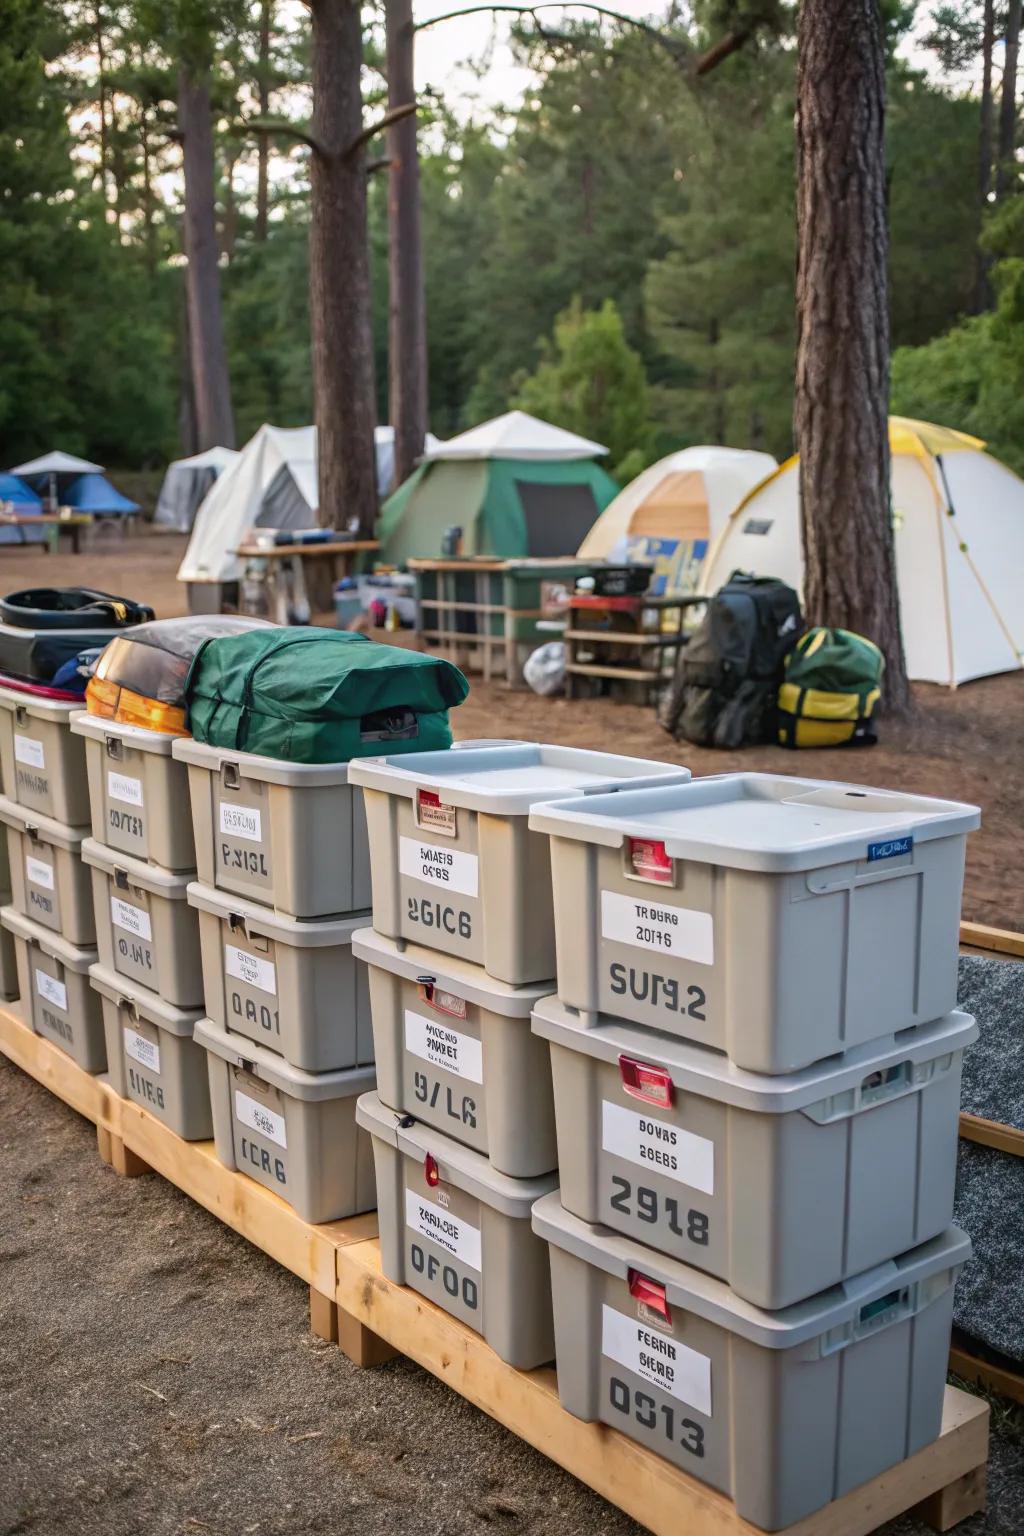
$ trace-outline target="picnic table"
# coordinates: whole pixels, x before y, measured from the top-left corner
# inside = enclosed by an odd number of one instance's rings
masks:
[[[45,547],[49,553],[57,548],[61,532],[69,533],[73,554],[82,553],[82,534],[92,526],[94,519],[93,514],[80,512],[30,514],[0,511],[0,527],[15,527],[22,531],[21,543],[25,545],[33,542],[24,537],[24,529],[46,527],[48,535]]]
[[[312,611],[324,611],[332,605],[334,581],[353,574],[358,559],[381,548],[377,540],[339,540],[311,543],[300,542],[262,546],[254,542],[245,542],[236,548],[235,555],[246,563],[250,572],[250,591],[244,578],[240,585],[239,611],[253,616],[269,616],[284,624],[289,622],[289,610],[306,603]]]

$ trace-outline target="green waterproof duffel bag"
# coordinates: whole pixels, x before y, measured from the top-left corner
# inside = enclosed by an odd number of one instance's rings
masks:
[[[358,633],[312,628],[264,627],[207,641],[197,652],[185,683],[190,729],[197,742],[303,763],[339,762],[358,757],[447,748],[453,743],[447,711],[464,700],[470,687],[459,669],[442,659],[373,641]]]
[[[872,717],[880,696],[884,664],[882,653],[872,641],[850,631],[817,627],[808,631],[787,655],[785,678],[778,692],[778,728],[780,744],[792,748],[807,748],[874,744],[877,739],[872,726]]]

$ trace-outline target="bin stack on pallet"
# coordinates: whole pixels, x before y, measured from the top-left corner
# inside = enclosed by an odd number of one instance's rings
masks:
[[[554,1118],[547,1048],[531,1034],[530,1011],[553,986],[555,949],[547,839],[528,830],[530,807],[544,800],[614,791],[637,784],[684,782],[686,769],[607,754],[528,744],[489,744],[474,748],[353,762],[349,777],[363,787],[373,857],[373,927],[355,935],[355,950],[368,963],[379,1091],[359,1100],[358,1120],[373,1135],[382,1266],[386,1277],[416,1290],[483,1335],[501,1359],[526,1370],[551,1359],[554,1351],[548,1262],[544,1245],[530,1230],[531,1207],[557,1184]]]
[[[558,1382],[561,1403],[579,1418],[607,1423],[732,1497],[740,1516],[769,1531],[793,1523],[912,1454],[939,1434],[956,1274],[971,1252],[968,1239],[952,1225],[962,1050],[977,1036],[972,1018],[954,1011],[965,834],[979,823],[975,808],[895,793],[765,775],[743,774],[535,808],[529,826],[550,837],[557,950],[557,995],[536,1005],[533,1029],[551,1048],[561,1188],[535,1205],[533,1229],[550,1244]]]

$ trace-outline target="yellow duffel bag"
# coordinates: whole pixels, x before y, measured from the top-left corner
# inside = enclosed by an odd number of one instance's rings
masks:
[[[873,744],[878,740],[870,724],[880,696],[885,662],[880,650],[871,640],[846,630],[817,627],[808,631],[787,656],[785,678],[778,693],[778,732],[780,744],[792,748],[812,748]]]

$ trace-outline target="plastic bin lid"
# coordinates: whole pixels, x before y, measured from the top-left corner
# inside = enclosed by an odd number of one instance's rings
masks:
[[[70,725],[73,733],[102,743],[115,738],[131,749],[169,757],[174,737],[166,733],[105,718],[81,709],[71,716]]]
[[[0,796],[0,821],[21,833],[38,836],[39,841],[78,854],[86,835],[84,831],[69,827],[63,823],[42,815],[11,800],[4,796]]]
[[[549,996],[536,1003],[533,1013],[533,1033],[567,1049],[615,1066],[622,1055],[669,1070],[675,1088],[747,1110],[776,1114],[805,1109],[860,1086],[865,1079],[906,1063],[917,1066],[964,1049],[979,1037],[974,1017],[956,1010],[937,1020],[902,1032],[899,1037],[870,1042],[788,1074],[769,1075],[737,1068],[724,1053],[604,1016],[590,1029],[556,997]],[[926,1085],[923,1079],[907,1086],[919,1089]]]
[[[422,1164],[429,1153],[436,1160],[440,1181],[451,1184],[495,1210],[514,1219],[529,1219],[532,1204],[557,1186],[557,1172],[531,1179],[515,1178],[496,1171],[485,1156],[460,1144],[441,1132],[385,1107],[376,1092],[369,1092],[359,1099],[356,1109],[357,1123],[374,1137],[399,1151],[402,1155]]]
[[[291,1098],[309,1102],[320,1102],[353,1097],[372,1088],[375,1083],[375,1069],[373,1065],[343,1070],[313,1073],[294,1066],[275,1053],[239,1035],[231,1034],[204,1016],[195,1023],[194,1037],[197,1043],[232,1066],[241,1067]]]
[[[275,909],[214,888],[193,880],[187,887],[187,898],[191,906],[227,921],[239,919],[246,932],[253,930],[293,947],[318,948],[351,943],[357,929],[366,922],[370,915],[367,911],[329,919],[298,919],[278,913]]]
[[[235,766],[242,777],[289,787],[331,787],[348,784],[351,763],[305,764],[281,760],[263,755],[233,750],[206,744],[189,737],[173,738],[172,753],[175,759],[219,774],[225,763]]]
[[[707,777],[685,784],[654,788],[642,786],[617,795],[543,806],[531,815],[531,829],[618,849],[627,837],[663,842],[668,856],[769,873],[805,870],[845,861],[883,860],[898,851],[891,846],[904,838],[921,841],[964,834],[980,826],[980,810],[974,806],[895,791],[878,790],[849,784],[768,774],[746,773]]]
[[[88,967],[92,989],[124,1010],[178,1037],[192,1037],[196,1022],[203,1016],[203,1009],[186,1010],[174,1007],[150,989],[96,963]]]
[[[402,951],[396,941],[378,933],[370,927],[361,927],[352,936],[353,953],[357,958],[403,979],[415,982],[429,977],[441,988],[452,992],[467,1002],[508,1018],[528,1019],[535,1004],[552,990],[554,983],[550,981],[515,987],[489,976],[480,966],[419,945],[407,944]]]
[[[93,838],[86,838],[81,847],[81,857],[86,864],[102,871],[112,877],[122,872],[130,885],[170,900],[185,901],[190,877],[188,873],[175,874],[111,848]]]
[[[641,783],[656,785],[680,784],[690,779],[689,769],[661,762],[548,744],[524,743],[360,759],[351,764],[351,782],[411,799],[420,787],[439,792],[442,803],[474,811],[502,815],[527,815],[534,804],[543,801],[617,791],[623,786]]]
[[[740,1298],[725,1283],[604,1227],[589,1224],[563,1210],[557,1191],[539,1201],[532,1210],[532,1229],[550,1244],[625,1282],[632,1270],[665,1286],[667,1302],[769,1349],[789,1349],[861,1319],[862,1309],[886,1296],[965,1263],[972,1254],[969,1236],[953,1225],[932,1240],[807,1299],[777,1311],[768,1311]]]
[[[50,957],[61,963],[66,970],[82,974],[86,973],[97,958],[96,947],[80,948],[71,944],[61,936],[25,917],[10,906],[0,907],[0,924],[18,937],[34,944]]]
[[[33,693],[0,686],[0,706],[12,712],[19,707],[26,711],[32,718],[65,724],[71,715],[81,710],[83,702],[80,694],[73,699],[57,699],[41,697]]]

